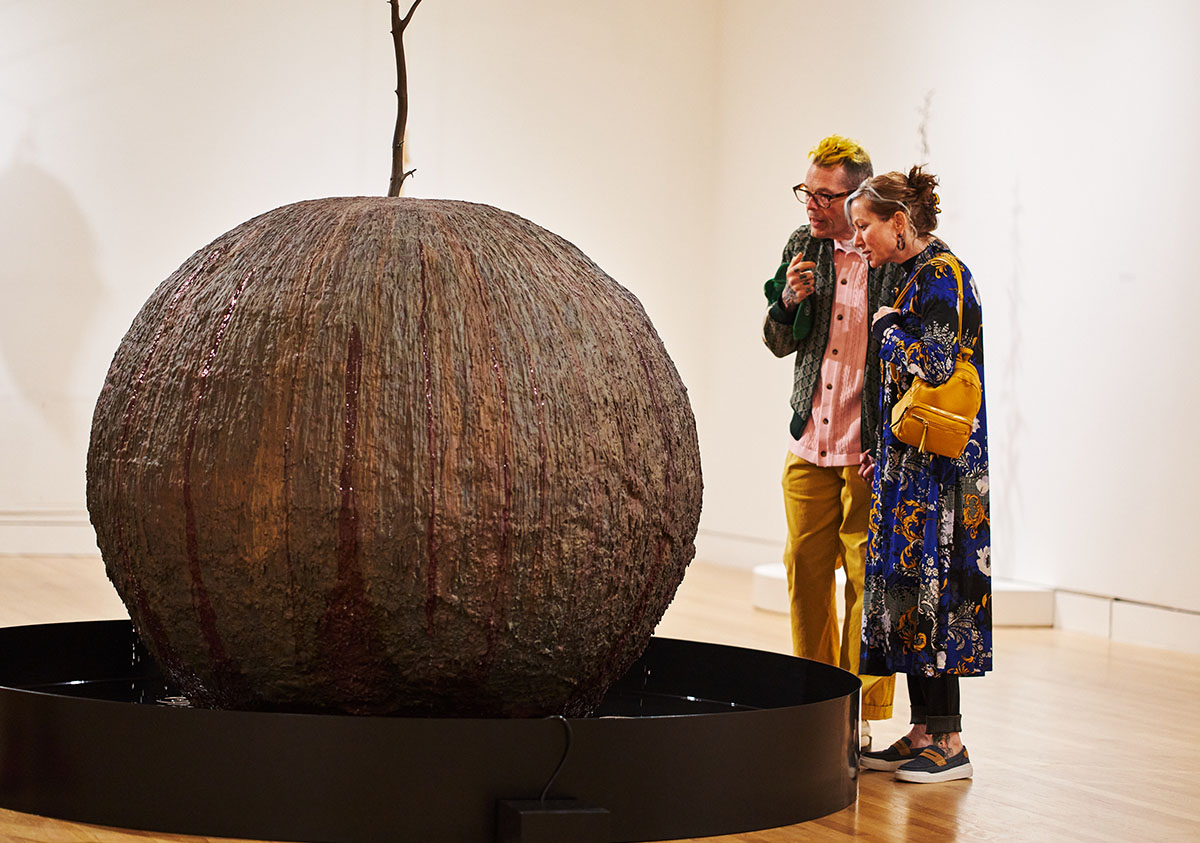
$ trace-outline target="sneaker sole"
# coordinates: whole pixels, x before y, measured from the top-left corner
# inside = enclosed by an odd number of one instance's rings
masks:
[[[935,783],[970,778],[974,775],[971,763],[967,763],[937,772],[927,773],[904,771],[899,769],[895,769],[895,780],[916,783]]]
[[[898,770],[898,768],[914,759],[912,758],[907,758],[895,761],[890,761],[860,756],[859,763],[862,768],[870,770],[888,772],[893,772]]]

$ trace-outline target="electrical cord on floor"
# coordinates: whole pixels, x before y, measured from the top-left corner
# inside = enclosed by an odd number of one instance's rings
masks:
[[[539,801],[544,804],[551,787],[564,766],[571,748],[572,742],[572,730],[569,721],[561,715],[553,715],[545,719],[550,720],[557,720],[561,722],[564,728],[566,741],[561,758],[556,768],[550,777],[542,791]]]

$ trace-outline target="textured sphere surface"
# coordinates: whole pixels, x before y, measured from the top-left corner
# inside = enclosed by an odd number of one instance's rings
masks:
[[[591,709],[644,648],[692,558],[701,502],[699,448],[687,392],[639,302],[570,243],[518,216],[482,204],[405,198],[335,198],[288,205],[246,222],[199,251],[153,292],[118,348],[96,406],[88,455],[87,502],[109,576],[155,658],[196,704],[221,707],[447,716],[581,715]]]

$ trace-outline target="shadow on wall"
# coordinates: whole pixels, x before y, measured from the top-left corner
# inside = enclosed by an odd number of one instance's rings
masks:
[[[84,342],[87,327],[103,294],[100,276],[95,264],[95,246],[87,221],[67,185],[33,161],[27,140],[20,145],[12,160],[0,173],[0,354],[21,398],[44,420],[48,429],[65,439],[73,426],[69,415],[60,411],[63,399],[69,397],[71,377]]]

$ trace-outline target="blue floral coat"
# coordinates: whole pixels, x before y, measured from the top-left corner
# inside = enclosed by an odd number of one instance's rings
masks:
[[[901,673],[925,676],[982,674],[992,668],[989,490],[986,415],[986,394],[965,452],[957,459],[922,452],[897,440],[890,429],[891,409],[918,375],[934,385],[950,378],[958,352],[957,280],[947,261],[958,266],[963,282],[962,343],[973,350],[971,359],[984,382],[982,314],[977,288],[969,271],[940,241],[935,241],[905,267],[917,277],[895,313],[882,318],[872,327],[881,340],[882,389],[865,581],[863,640],[859,672],[874,675]],[[944,259],[931,265],[934,256]]]

